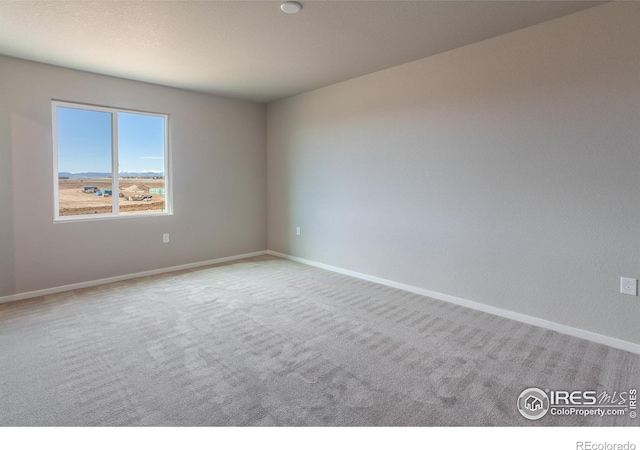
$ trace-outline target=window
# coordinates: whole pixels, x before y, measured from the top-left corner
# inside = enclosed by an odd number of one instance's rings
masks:
[[[55,221],[102,218],[154,214],[170,214],[171,208],[168,162],[167,115],[77,104],[52,101],[53,117]]]

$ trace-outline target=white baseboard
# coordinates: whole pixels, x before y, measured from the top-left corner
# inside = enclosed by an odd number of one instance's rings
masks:
[[[539,318],[472,301],[393,281],[329,265],[305,259],[268,250],[267,254],[346,275],[406,291],[455,304],[498,316],[514,320],[594,342],[640,355],[640,345],[630,342],[580,329]]]
[[[0,297],[0,304],[90,287],[121,281],[222,263],[267,254],[361,279],[466,307],[476,310],[562,333],[640,355],[640,345],[626,341],[527,315],[429,290],[325,264],[269,250],[266,250],[181,265],[90,281],[61,286]]]
[[[198,262],[163,268],[147,271],[84,282],[33,291],[0,297],[0,304],[48,295],[63,292],[95,286],[142,277],[178,271],[242,259],[266,254],[266,251],[254,252]]]

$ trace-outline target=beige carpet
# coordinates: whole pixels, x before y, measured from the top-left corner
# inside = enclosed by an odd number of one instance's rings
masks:
[[[640,425],[640,420],[628,417],[569,417],[546,416],[536,422],[523,418],[516,409],[517,396],[526,388],[623,391],[640,387],[640,356],[461,307],[273,257],[265,256],[228,264],[79,290],[0,306],[0,425],[207,426],[236,425],[357,425],[426,426],[491,425],[524,426],[577,425]]]

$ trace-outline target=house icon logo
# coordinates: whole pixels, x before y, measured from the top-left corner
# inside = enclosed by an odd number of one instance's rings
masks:
[[[538,398],[532,395],[530,395],[525,401],[525,407],[531,411],[536,411],[540,409],[542,409],[543,405],[541,400]]]
[[[546,393],[540,389],[536,388],[528,388],[523,391],[518,398],[517,405],[518,410],[523,417],[530,420],[537,420],[545,416],[549,409],[549,399]]]

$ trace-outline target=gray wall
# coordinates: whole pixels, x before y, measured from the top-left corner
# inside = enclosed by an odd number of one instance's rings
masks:
[[[12,155],[10,149],[11,135],[10,120],[11,116],[8,109],[1,107],[6,104],[8,91],[2,65],[0,61],[0,296],[14,292],[14,233],[13,210],[12,179]]]
[[[266,249],[265,105],[223,98],[76,71],[4,57],[0,57],[0,285],[0,296],[19,293],[262,250]],[[136,218],[53,224],[53,180],[51,106],[51,98],[170,114],[170,144],[173,166],[174,216]],[[163,232],[171,233],[171,244],[162,244]]]
[[[640,344],[640,298],[619,294],[619,276],[640,277],[640,26],[640,4],[614,2],[503,36],[270,104],[267,114],[268,245],[271,250],[377,276],[630,341]],[[302,226],[302,236],[295,237],[295,226]]]

